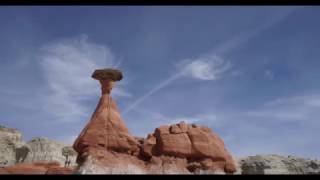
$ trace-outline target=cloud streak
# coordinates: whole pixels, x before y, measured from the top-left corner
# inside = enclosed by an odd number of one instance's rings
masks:
[[[205,80],[213,80],[217,79],[217,75],[231,68],[231,63],[227,62],[226,64],[217,54],[221,54],[231,50],[248,41],[254,37],[258,35],[265,30],[272,27],[278,23],[285,19],[291,14],[299,8],[293,8],[275,16],[265,23],[251,30],[241,33],[237,36],[225,42],[214,49],[210,52],[203,55],[199,58],[194,60],[186,60],[182,61],[177,65],[180,66],[180,71],[170,77],[159,84],[134,102],[125,109],[123,113],[126,114],[128,113],[145,100],[153,94],[172,83],[175,80],[182,76],[188,76],[196,79]]]
[[[226,71],[231,68],[231,63],[227,62],[215,55],[209,55],[211,56],[206,56],[191,60],[186,60],[182,61],[176,65],[177,67],[178,72],[156,86],[151,90],[137,100],[125,109],[123,112],[124,115],[128,113],[149,97],[161,89],[171,84],[171,83],[179,78],[186,77],[190,77],[194,79],[201,80],[216,80],[219,76],[220,75]]]
[[[226,41],[222,44],[216,48],[212,50],[214,52],[221,55],[233,49],[238,47],[240,45],[247,42],[251,39],[262,33],[264,31],[274,26],[284,20],[294,12],[295,12],[302,7],[296,7],[285,10],[281,10],[279,14],[275,10],[274,16],[270,17],[265,23],[252,29],[248,31],[240,32],[237,36]]]
[[[182,73],[180,73],[182,72],[178,73],[166,80],[162,82],[155,87],[147,93],[141,97],[129,106],[122,112],[124,116],[125,115],[128,113],[142,102],[156,92],[161,89],[165,87],[175,80],[179,78],[180,76],[181,78]]]

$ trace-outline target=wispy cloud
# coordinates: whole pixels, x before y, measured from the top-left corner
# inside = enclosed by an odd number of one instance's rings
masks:
[[[203,56],[199,58],[190,60],[185,60],[178,63],[177,66],[184,76],[190,77],[195,79],[204,80],[215,80],[224,72],[228,70],[232,67],[231,63],[226,61],[220,57],[214,54],[210,54],[212,55]]]
[[[92,79],[91,75],[95,68],[115,67],[116,61],[115,57],[107,46],[96,44],[88,40],[87,36],[84,35],[79,37],[59,40],[45,45],[41,50],[42,52],[39,58],[40,66],[47,84],[48,88],[47,100],[44,109],[56,116],[58,120],[65,121],[76,121],[83,115],[87,113],[85,104],[80,102],[83,100],[87,100],[99,94],[100,90],[98,82]],[[118,86],[113,92],[113,95],[129,97],[131,95]]]
[[[276,119],[279,121],[304,121],[313,117],[316,114],[320,115],[318,112],[318,108],[320,107],[320,96],[316,95],[306,95],[302,96],[294,96],[275,99],[271,101],[267,102],[257,109],[246,112],[246,115],[251,116],[257,118],[271,118]]]

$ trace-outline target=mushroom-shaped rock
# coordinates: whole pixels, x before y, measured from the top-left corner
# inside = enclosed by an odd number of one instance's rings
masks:
[[[92,73],[92,78],[96,79],[97,80],[108,80],[110,79],[114,81],[118,81],[122,80],[123,76],[121,71],[116,69],[107,68],[105,69],[99,69],[95,70],[93,74]]]
[[[118,81],[122,79],[122,75],[121,71],[114,69],[98,69],[93,73],[92,77],[100,81],[102,89],[102,95],[98,104],[90,120],[76,140],[72,147],[80,154],[77,159],[78,163],[81,161],[81,158],[85,157],[87,153],[84,153],[90,148],[97,147],[101,147],[107,150],[111,150],[119,152],[125,152],[132,153],[139,150],[138,143],[137,139],[131,136],[122,119],[120,113],[116,104],[111,97],[110,93],[113,85],[114,81]]]

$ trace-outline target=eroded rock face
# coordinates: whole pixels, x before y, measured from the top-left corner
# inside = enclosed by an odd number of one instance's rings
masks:
[[[34,138],[26,143],[26,145],[29,149],[30,150],[24,162],[29,163],[42,161],[40,162],[47,162],[56,161],[64,165],[66,160],[66,156],[63,156],[62,149],[68,145],[64,143],[57,141],[51,140],[47,138],[40,137],[38,138]],[[76,155],[68,157],[70,161],[70,166],[76,166]]]
[[[189,163],[188,168],[192,173],[198,170],[218,170],[230,173],[234,172],[236,168],[234,164],[233,160],[231,156],[226,149],[224,144],[222,140],[209,128],[200,126],[195,124],[189,125],[183,122],[169,126],[162,126],[156,129],[153,135],[149,137],[155,137],[157,143],[150,149],[150,143],[143,144],[142,149],[143,152],[153,149],[151,154],[155,156],[163,155],[189,159],[188,160]]]
[[[153,134],[149,134],[147,138],[139,141],[139,150],[137,154],[108,150],[106,148],[97,146],[88,147],[80,152],[83,160],[79,165],[79,169],[75,172],[82,174],[156,174],[201,174],[232,173],[236,171],[236,167],[232,158],[224,146],[222,140],[206,128],[205,127],[190,125],[181,122],[181,123],[169,126],[162,126],[156,129]],[[177,130],[179,133],[170,130],[181,126],[186,128],[183,130]],[[201,135],[196,135],[197,131]],[[201,145],[201,148],[197,147]]]
[[[0,167],[8,166],[13,165],[16,163],[16,159],[15,150],[16,147],[21,146],[22,140],[22,134],[18,130],[10,128],[0,127]]]

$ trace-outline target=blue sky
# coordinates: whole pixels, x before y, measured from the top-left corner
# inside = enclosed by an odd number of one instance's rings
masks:
[[[319,121],[320,95],[319,74],[320,62],[320,25],[318,21],[320,14],[320,7],[286,6],[277,7],[241,6],[193,6],[180,7],[152,6],[103,6],[99,7],[71,6],[41,7],[0,7],[0,124],[19,129],[23,133],[25,141],[37,136],[61,140],[71,143],[89,120],[100,96],[99,83],[90,77],[95,68],[116,67],[123,71],[124,79],[118,83],[112,94],[121,111],[123,119],[133,135],[144,137],[158,126],[182,121],[199,124],[210,127],[221,136],[230,152],[237,156],[274,153],[286,155],[295,155],[319,159],[320,140]]]

